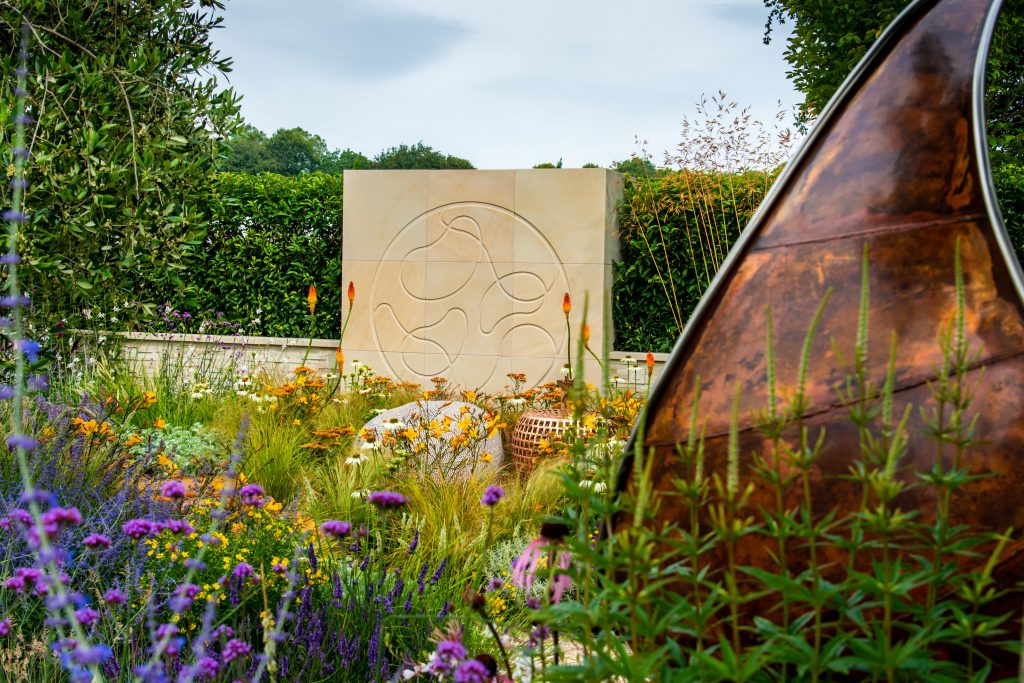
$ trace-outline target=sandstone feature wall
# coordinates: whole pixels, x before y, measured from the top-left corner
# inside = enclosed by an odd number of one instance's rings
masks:
[[[499,171],[346,171],[343,240],[343,281],[354,281],[359,293],[344,342],[346,358],[357,358],[382,374],[427,384],[433,376],[443,376],[462,386],[497,391],[508,383],[507,372],[526,373],[529,386],[558,378],[570,339],[562,309],[563,294],[569,292],[574,305],[570,318],[573,348],[582,319],[584,298],[588,297],[592,347],[600,354],[605,323],[603,316],[612,281],[611,263],[618,255],[614,206],[622,194],[621,176],[605,169],[535,169]],[[592,363],[587,375],[597,382],[596,364]]]

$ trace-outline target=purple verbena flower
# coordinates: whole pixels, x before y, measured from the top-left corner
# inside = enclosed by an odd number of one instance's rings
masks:
[[[259,507],[262,507],[264,503],[263,497],[265,493],[264,489],[258,484],[247,484],[240,489],[239,494],[242,500],[243,505]]]
[[[127,601],[127,596],[120,590],[116,588],[111,588],[105,592],[103,598],[106,603],[110,605],[121,605]]]
[[[194,532],[192,525],[186,520],[171,518],[162,521],[158,523],[158,530],[168,530],[177,535],[188,535]]]
[[[187,492],[187,488],[183,482],[175,479],[165,481],[161,486],[160,491],[162,497],[174,499],[184,498]]]
[[[352,528],[352,524],[347,521],[330,520],[325,522],[321,526],[321,531],[326,535],[336,538],[340,538],[350,535]]]
[[[122,525],[122,531],[128,536],[136,540],[159,533],[160,529],[159,525],[150,520],[144,519],[132,519]]]
[[[196,677],[210,679],[214,678],[220,669],[220,664],[212,657],[207,655],[198,659],[194,667]]]
[[[9,636],[13,628],[12,619],[8,617],[0,621],[0,637],[4,637]]]
[[[405,496],[399,493],[391,491],[376,491],[370,493],[368,497],[369,502],[380,509],[386,509],[395,507],[399,507],[406,504],[408,500]]]
[[[250,645],[236,638],[233,638],[225,644],[222,655],[225,662],[230,662],[238,658],[244,657],[251,653],[252,649]]]
[[[87,536],[82,542],[84,546],[91,550],[107,550],[111,545],[111,539],[103,534],[94,533]]]
[[[75,618],[85,627],[90,627],[98,621],[100,617],[99,612],[89,607],[84,607],[75,611]]]
[[[492,678],[486,666],[475,659],[470,659],[461,663],[455,671],[454,676],[455,683],[488,683]]]
[[[244,579],[254,575],[254,569],[248,562],[240,562],[232,569],[232,576]]]
[[[487,487],[481,499],[481,504],[488,507],[493,507],[505,497],[505,490],[500,486],[492,486]]]
[[[438,643],[436,651],[432,655],[430,663],[430,672],[433,674],[446,675],[452,672],[456,665],[466,657],[468,653],[463,644],[457,640],[443,640]]]

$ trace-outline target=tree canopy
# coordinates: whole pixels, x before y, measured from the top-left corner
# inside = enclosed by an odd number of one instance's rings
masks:
[[[182,276],[206,229],[215,195],[214,178],[222,141],[239,126],[237,96],[217,86],[216,73],[230,71],[231,61],[213,49],[209,33],[222,23],[220,0],[152,0],[130,3],[119,0],[12,0],[0,4],[0,143],[10,175],[15,81],[23,23],[27,23],[29,146],[27,209],[31,217],[21,233],[22,281],[33,298],[35,313],[60,315],[109,294],[155,301],[167,290],[185,286]],[[10,190],[6,182],[0,190],[0,201],[9,206]]]
[[[229,141],[229,151],[221,164],[221,171],[254,174],[269,172],[289,176],[296,176],[314,172],[339,173],[346,169],[371,167],[372,163],[365,155],[351,150],[330,150],[320,136],[309,132],[300,127],[277,130],[271,137],[250,125]]]
[[[788,75],[797,89],[803,94],[802,117],[805,121],[816,117],[870,46],[906,5],[906,0],[762,0],[769,11],[765,29],[765,43],[770,42],[775,25],[791,25],[785,57],[792,69]],[[999,19],[990,52],[987,70],[987,105],[989,120],[989,140],[995,164],[1012,160],[1017,163],[1024,162],[1024,67],[1019,56],[1024,53],[1024,0],[1006,0]]]
[[[413,145],[401,145],[387,149],[375,156],[373,160],[373,167],[383,169],[471,169],[475,167],[468,160],[451,155],[446,155],[426,145],[421,141]]]
[[[280,129],[269,137],[252,126],[247,126],[229,141],[229,152],[221,164],[221,171],[254,174],[269,172],[289,176],[295,176],[316,172],[335,174],[347,169],[470,169],[475,167],[467,160],[440,152],[420,142],[414,145],[401,145],[384,150],[371,159],[359,152],[349,149],[332,151],[320,136],[300,128]]]

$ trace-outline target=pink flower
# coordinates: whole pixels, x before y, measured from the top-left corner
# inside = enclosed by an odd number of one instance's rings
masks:
[[[532,588],[541,558],[547,556],[551,562],[556,560],[557,569],[549,587],[551,603],[558,604],[571,583],[569,577],[566,573],[570,566],[571,556],[567,550],[556,550],[563,545],[562,541],[568,533],[568,527],[560,524],[543,524],[541,530],[541,535],[529,543],[513,565],[512,583],[528,591]]]
[[[532,588],[541,558],[549,554],[555,555],[555,551],[549,550],[550,542],[542,538],[538,538],[531,542],[524,551],[514,563],[512,581],[514,585],[521,587],[528,591]],[[569,551],[557,551],[557,571],[550,585],[551,603],[558,604],[571,583],[568,575],[564,573],[570,566],[571,557]]]

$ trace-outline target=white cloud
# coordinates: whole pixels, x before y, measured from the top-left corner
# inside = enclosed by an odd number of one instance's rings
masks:
[[[481,168],[525,167],[562,157],[569,167],[589,162],[604,164],[630,156],[635,134],[648,139],[656,158],[676,144],[681,118],[692,115],[699,95],[722,89],[765,121],[773,115],[777,99],[791,105],[800,99],[786,79],[781,33],[769,47],[761,43],[766,12],[760,0],[705,1],[635,0],[629,4],[604,0],[521,0],[515,4],[461,0],[289,0],[235,0],[227,5],[225,28],[214,35],[215,45],[236,60],[230,81],[244,97],[242,107],[248,121],[266,131],[298,125],[323,136],[330,147],[357,149],[371,156],[387,146],[421,141],[447,153],[468,158]]]

